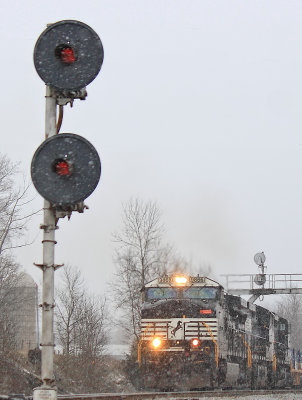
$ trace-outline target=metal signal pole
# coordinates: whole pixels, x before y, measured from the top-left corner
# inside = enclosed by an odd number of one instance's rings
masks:
[[[82,213],[85,208],[83,201],[93,192],[99,181],[101,173],[101,164],[99,156],[96,150],[89,141],[82,137],[71,133],[64,133],[57,135],[57,105],[63,106],[77,99],[84,100],[87,94],[86,86],[95,79],[101,68],[103,62],[104,54],[102,43],[97,34],[87,25],[79,21],[71,20],[64,20],[49,25],[39,37],[36,43],[34,51],[34,62],[37,73],[46,84],[45,135],[45,140],[38,148],[33,157],[31,165],[31,175],[34,186],[44,199],[44,220],[41,226],[43,230],[43,263],[38,265],[43,271],[42,306],[42,357],[41,374],[42,386],[34,389],[33,400],[57,400],[57,394],[54,375],[54,272],[58,266],[54,264],[55,232],[58,218],[70,217],[72,212],[77,211]]]
[[[43,264],[38,266],[42,269],[43,273],[42,300],[42,318],[41,369],[41,376],[43,383],[41,387],[34,389],[33,396],[35,400],[56,400],[57,396],[57,390],[53,383],[55,382],[53,369],[54,359],[54,276],[55,268],[54,258],[55,240],[56,220],[54,211],[49,201],[44,200],[44,216],[43,225],[40,226],[43,231]],[[45,139],[51,136],[56,135],[57,131],[56,126],[56,99],[51,88],[46,86],[45,128]]]

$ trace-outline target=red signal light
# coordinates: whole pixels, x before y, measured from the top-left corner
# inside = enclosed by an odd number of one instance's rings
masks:
[[[55,172],[60,176],[67,176],[71,174],[71,173],[68,162],[63,160],[62,161],[58,161],[55,165]]]
[[[55,50],[55,56],[64,64],[69,65],[73,64],[76,60],[76,55],[74,49],[71,45],[67,44],[61,44],[57,46]]]
[[[74,63],[76,59],[75,56],[73,48],[71,47],[65,46],[67,47],[63,47],[60,53],[60,58],[62,62],[69,65]]]
[[[207,315],[208,315],[212,314],[212,310],[208,309],[202,309],[204,310],[200,309],[200,314]]]

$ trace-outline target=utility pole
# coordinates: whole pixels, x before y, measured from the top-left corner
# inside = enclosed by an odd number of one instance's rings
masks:
[[[81,136],[69,133],[60,133],[57,124],[57,108],[59,104],[62,119],[64,105],[72,104],[75,99],[84,100],[87,94],[86,87],[97,75],[102,65],[103,59],[103,47],[98,35],[88,26],[78,21],[67,20],[48,25],[45,31],[39,37],[34,50],[34,61],[37,72],[46,85],[45,122],[45,140],[37,149],[32,159],[31,170],[32,180],[36,189],[44,199],[43,235],[43,264],[35,264],[43,271],[42,306],[41,371],[42,386],[34,389],[33,400],[57,400],[57,390],[54,373],[54,273],[59,266],[55,264],[55,232],[59,218],[70,217],[72,212],[77,211],[82,213],[85,208],[83,201],[93,192],[99,182],[101,171],[101,163],[97,152],[91,144]]]

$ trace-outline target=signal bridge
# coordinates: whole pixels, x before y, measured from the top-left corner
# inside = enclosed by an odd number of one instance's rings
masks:
[[[273,294],[302,294],[302,274],[269,274],[265,273],[266,267],[264,264],[266,258],[263,252],[255,255],[254,259],[260,270],[260,273],[256,274],[229,274],[221,275],[226,279],[225,288],[228,293],[235,295],[250,295],[249,302],[253,303],[260,297]]]

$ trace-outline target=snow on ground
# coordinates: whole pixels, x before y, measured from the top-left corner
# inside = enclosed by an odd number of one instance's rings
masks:
[[[289,393],[287,394],[278,394],[264,395],[246,396],[242,396],[240,395],[231,397],[227,397],[224,399],[237,400],[302,400],[302,394],[295,394]],[[202,397],[202,395],[196,397],[196,394],[195,396],[189,397],[183,397],[179,398],[179,397],[176,398],[172,396],[169,400],[197,400],[201,399],[214,400],[221,400],[225,397]],[[167,400],[166,396],[165,398],[156,397],[156,400]]]

